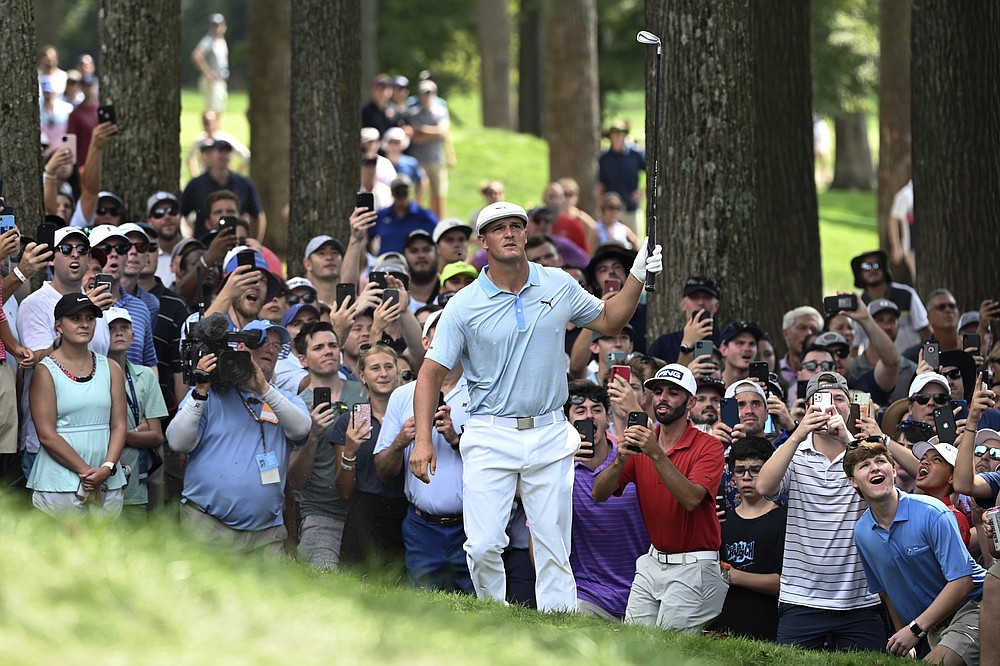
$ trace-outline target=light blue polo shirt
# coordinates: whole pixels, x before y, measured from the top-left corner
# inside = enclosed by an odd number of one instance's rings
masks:
[[[876,523],[869,508],[855,525],[855,540],[871,593],[887,592],[903,624],[908,624],[928,608],[948,582],[971,575],[974,587],[965,602],[981,596],[986,571],[974,561],[964,545],[953,513],[938,500],[924,495],[912,495],[900,491],[896,515],[888,532]]]
[[[586,291],[568,274],[559,268],[546,268],[530,262],[528,280],[519,295],[499,289],[488,276],[488,267],[481,272],[475,283],[458,292],[449,302],[438,322],[435,336],[426,357],[450,369],[458,362],[462,363],[470,397],[468,412],[472,414],[511,417],[537,416],[562,408],[568,396],[564,345],[567,322],[581,327],[593,321],[605,306],[602,301]]]

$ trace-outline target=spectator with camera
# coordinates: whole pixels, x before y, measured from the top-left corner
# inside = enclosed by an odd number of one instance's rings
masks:
[[[662,335],[652,342],[649,348],[649,353],[669,363],[678,362],[686,364],[691,361],[695,345],[698,340],[711,340],[716,347],[721,343],[719,331],[714,325],[714,318],[718,311],[721,303],[721,291],[715,279],[708,276],[691,276],[685,281],[678,309],[683,313],[684,323],[683,329]]]
[[[757,355],[758,342],[762,339],[764,332],[756,324],[743,320],[736,320],[729,325],[721,332],[719,350],[723,358],[722,378],[724,383],[728,386],[739,380],[748,378],[749,373],[749,367]]]
[[[886,299],[894,303],[899,310],[898,333],[894,342],[897,349],[901,354],[914,345],[918,345],[931,334],[928,310],[912,287],[894,281],[886,253],[880,250],[860,254],[851,260],[851,266],[854,277],[854,286],[862,291],[861,298],[865,305],[879,299]],[[867,342],[867,334],[860,332],[854,344],[864,346]]]
[[[886,335],[895,347],[895,342],[898,336],[901,314],[899,307],[890,299],[873,299],[868,305],[868,311],[875,323]],[[864,353],[850,359],[848,367],[848,381],[851,386],[869,372],[874,370],[880,358],[875,345],[866,345]],[[890,390],[889,400],[893,401],[907,397],[908,389],[916,370],[916,363],[899,354],[899,366],[895,386]]]
[[[279,390],[270,383],[279,350],[289,340],[286,330],[267,321],[248,321],[238,333],[231,333],[229,320],[220,312],[205,317],[191,332],[192,360],[202,353],[192,377],[194,385],[165,433],[171,450],[189,454],[184,481],[181,512],[182,521],[215,542],[242,552],[258,552],[281,556],[287,534],[283,520],[284,488],[287,481],[291,443],[306,438],[312,426],[309,412],[300,398]],[[235,352],[228,346],[239,340]]]

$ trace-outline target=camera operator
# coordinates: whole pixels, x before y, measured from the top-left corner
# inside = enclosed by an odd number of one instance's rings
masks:
[[[245,552],[257,551],[276,556],[282,553],[286,532],[283,520],[284,490],[289,461],[289,442],[304,439],[310,431],[311,417],[302,400],[269,384],[281,345],[288,342],[288,331],[267,321],[251,321],[243,327],[243,334],[260,332],[264,340],[255,348],[242,341],[237,347],[237,352],[249,351],[249,363],[243,365],[239,357],[216,341],[230,339],[226,317],[220,313],[206,317],[192,332],[192,339],[220,352],[207,354],[198,361],[194,388],[185,399],[166,432],[170,449],[189,454],[182,495],[182,520],[204,530],[211,539]]]

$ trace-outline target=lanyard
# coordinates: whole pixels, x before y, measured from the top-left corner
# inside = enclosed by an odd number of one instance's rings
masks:
[[[138,400],[133,381],[132,376],[129,370],[129,364],[126,360],[125,367],[125,374],[127,381],[128,390],[126,396],[128,405],[134,420],[134,427],[138,427],[140,424],[140,416]]]
[[[262,419],[261,419],[250,405],[240,389],[236,389],[237,394],[250,416],[257,424],[259,429],[263,450],[266,455],[267,452],[265,432]]]

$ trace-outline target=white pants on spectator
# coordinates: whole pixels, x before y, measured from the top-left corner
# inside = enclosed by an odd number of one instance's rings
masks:
[[[478,598],[504,600],[506,591],[505,572],[501,554],[508,541],[505,531],[516,487],[520,480],[520,494],[530,527],[535,559],[537,608],[543,611],[570,611],[576,608],[576,587],[569,562],[572,523],[573,455],[579,446],[579,436],[564,420],[525,430],[498,426],[471,419],[466,423],[461,445],[463,461],[464,522],[467,538],[465,546],[471,576]]]

